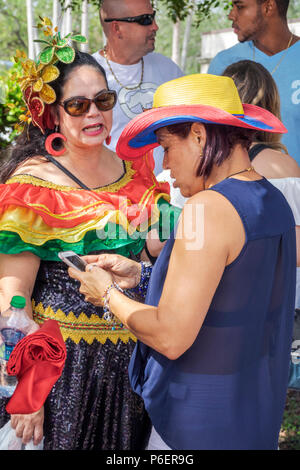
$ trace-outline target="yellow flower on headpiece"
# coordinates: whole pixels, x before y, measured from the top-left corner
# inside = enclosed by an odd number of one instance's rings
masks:
[[[51,104],[55,101],[56,97],[55,91],[53,89],[48,83],[54,80],[59,76],[59,72],[58,68],[54,65],[46,65],[41,64],[37,65],[33,60],[27,59],[22,65],[24,76],[20,80],[20,85],[23,92],[28,86],[32,86],[33,91],[39,93],[40,98],[47,104]]]
[[[25,122],[29,122],[27,121],[31,122],[31,115],[29,111],[27,111],[27,113],[25,115],[23,114],[19,116],[20,121]]]
[[[48,26],[52,26],[52,20],[47,17],[43,17],[39,16],[39,17],[41,21],[41,23],[38,23],[37,27],[40,28],[46,27]]]
[[[48,28],[45,28],[44,33],[45,36],[52,36],[53,34],[52,29],[50,27],[46,27]]]
[[[31,114],[30,111],[27,111],[26,115],[22,114],[19,116],[19,123],[16,123],[14,127],[16,131],[21,132],[24,128],[25,124],[29,124],[28,125],[32,122]]]
[[[16,63],[19,62],[19,59],[26,59],[27,57],[26,52],[24,51],[22,51],[18,49],[16,50],[16,54],[14,58],[14,59]]]
[[[71,41],[82,43],[86,43],[86,39],[83,35],[69,33],[66,37],[62,38],[56,26],[52,32],[52,24],[51,19],[39,17],[41,22],[37,24],[37,28],[43,32],[47,39],[40,40],[36,38],[35,42],[39,42],[46,45],[39,55],[37,62],[27,58],[24,52],[17,50],[15,58],[15,63],[21,63],[23,70],[23,76],[18,79],[28,111],[26,115],[24,114],[20,116],[20,122],[16,126],[18,129],[23,128],[26,123],[39,127],[43,134],[47,126],[51,129],[53,124],[51,114],[48,106],[54,103],[56,99],[56,93],[49,83],[55,80],[59,77],[60,72],[58,68],[55,64],[59,62],[66,64],[73,62],[75,55],[75,49],[68,43]]]

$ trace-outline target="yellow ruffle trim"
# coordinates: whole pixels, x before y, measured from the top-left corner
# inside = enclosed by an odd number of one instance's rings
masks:
[[[136,337],[119,322],[115,324],[115,330],[112,330],[113,323],[102,319],[97,315],[93,314],[89,317],[82,312],[77,318],[72,311],[66,314],[61,310],[59,309],[55,312],[50,306],[45,309],[41,302],[36,306],[34,299],[32,302],[33,317],[35,322],[42,325],[47,320],[52,319],[58,322],[64,341],[71,339],[74,343],[78,344],[81,339],[90,344],[95,340],[104,345],[108,339],[115,344],[120,340],[126,344],[130,340],[137,341]]]
[[[150,223],[155,224],[159,218],[159,212],[156,206],[154,206],[152,216],[150,220],[146,220],[141,224],[137,228],[131,224],[123,213],[117,210],[111,210],[105,211],[96,219],[89,220],[88,222],[84,222],[73,227],[64,228],[60,227],[51,227],[46,224],[40,216],[30,209],[21,207],[11,206],[0,216],[0,229],[17,233],[24,242],[39,246],[50,240],[59,239],[67,243],[75,243],[83,239],[87,232],[94,230],[103,230],[107,223],[112,223],[119,224],[129,236],[136,232],[147,232]]]
[[[6,181],[6,184],[19,183],[31,184],[35,186],[44,187],[50,189],[65,191],[72,191],[77,190],[82,191],[82,188],[74,187],[66,185],[59,185],[42,179],[31,175],[21,174],[17,174]],[[105,191],[108,192],[116,192],[129,183],[132,179],[136,172],[132,167],[132,161],[125,161],[125,172],[123,176],[117,181],[109,185],[90,190],[96,193]]]

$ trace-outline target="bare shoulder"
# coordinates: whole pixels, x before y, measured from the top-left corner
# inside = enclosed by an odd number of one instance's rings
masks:
[[[295,159],[288,155],[276,150],[270,149],[264,149],[256,156],[252,163],[256,171],[266,178],[269,179],[275,178],[296,177],[300,177],[300,168],[298,164]]]
[[[38,155],[30,158],[26,160],[19,165],[14,172],[12,176],[14,176],[24,174],[44,178],[47,174],[47,170],[49,166],[49,163],[47,159],[43,156]]]
[[[227,251],[228,255],[228,259],[233,259],[241,249],[245,240],[245,232],[243,223],[236,209],[226,197],[214,190],[207,190],[198,193],[189,198],[185,205],[181,215],[180,227],[184,236],[186,233],[186,243],[190,242],[191,233],[197,235],[202,233],[204,246],[221,247]]]
[[[214,215],[218,217],[220,213],[224,212],[224,210],[228,211],[234,210],[232,205],[227,198],[218,192],[213,190],[206,190],[199,192],[188,199],[185,204],[183,210],[190,206],[194,206],[201,205],[208,210],[208,214],[212,216]]]

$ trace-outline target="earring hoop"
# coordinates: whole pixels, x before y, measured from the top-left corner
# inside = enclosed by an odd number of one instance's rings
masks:
[[[47,137],[45,141],[45,148],[47,152],[51,155],[55,156],[59,156],[63,155],[66,151],[66,148],[64,147],[60,150],[55,150],[52,145],[54,140],[59,138],[65,142],[67,141],[66,137],[62,134],[58,132],[54,132]]]

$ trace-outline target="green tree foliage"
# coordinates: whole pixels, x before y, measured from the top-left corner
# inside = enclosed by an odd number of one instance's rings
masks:
[[[23,115],[26,110],[21,91],[17,80],[21,75],[21,69],[19,64],[15,64],[8,70],[10,71],[3,72],[0,78],[0,91],[1,89],[0,100],[0,149],[4,148],[17,136],[17,132],[14,128],[18,122],[21,115]]]
[[[225,28],[230,28],[231,23],[227,18],[227,12],[221,7],[217,7],[212,9],[209,16],[204,18],[199,23],[198,16],[194,15],[190,35],[188,46],[188,54],[185,69],[185,73],[195,73],[200,72],[200,64],[199,59],[201,55],[201,38],[203,32]],[[157,21],[159,28],[156,38],[156,44],[155,51],[170,57],[172,54],[172,30],[173,24],[166,12],[166,5],[161,5],[157,13]],[[186,23],[187,19],[181,21],[180,30],[180,42],[183,43],[183,38],[185,31]]]
[[[187,16],[193,8],[195,11],[196,24],[198,24],[206,18],[209,18],[214,10],[219,7],[221,7],[225,10],[229,8],[231,0],[224,0],[221,2],[217,0],[158,0],[157,3],[159,9],[160,5],[166,6],[168,15],[175,23],[178,19],[182,21],[186,19]]]
[[[0,21],[1,25],[0,32],[0,38],[2,49],[1,57],[5,54],[6,59],[15,52],[17,48],[27,48],[27,25],[25,20],[26,16],[26,2],[22,1],[22,2],[14,0],[0,0]]]
[[[162,6],[165,6],[167,11],[168,16],[174,23],[178,20],[184,20],[188,14],[192,7],[193,9],[196,2],[196,13],[197,21],[200,22],[203,18],[208,17],[213,9],[217,7],[222,5],[226,10],[232,1],[230,0],[224,0],[221,2],[218,0],[195,0],[173,0],[152,0],[153,5],[158,9]],[[73,10],[78,10],[81,6],[82,0],[72,0],[69,7]],[[102,0],[89,0],[90,4],[100,8]],[[60,0],[61,6],[64,7],[64,0]]]
[[[300,0],[290,0],[288,12],[288,18],[295,18],[299,17],[300,13]]]
[[[0,37],[1,45],[0,58],[8,60],[15,53],[16,49],[22,49],[27,50],[27,40],[26,1],[22,0],[0,0]],[[52,1],[34,0],[33,4],[36,22],[38,21],[38,15],[42,13],[42,16],[52,16]]]

